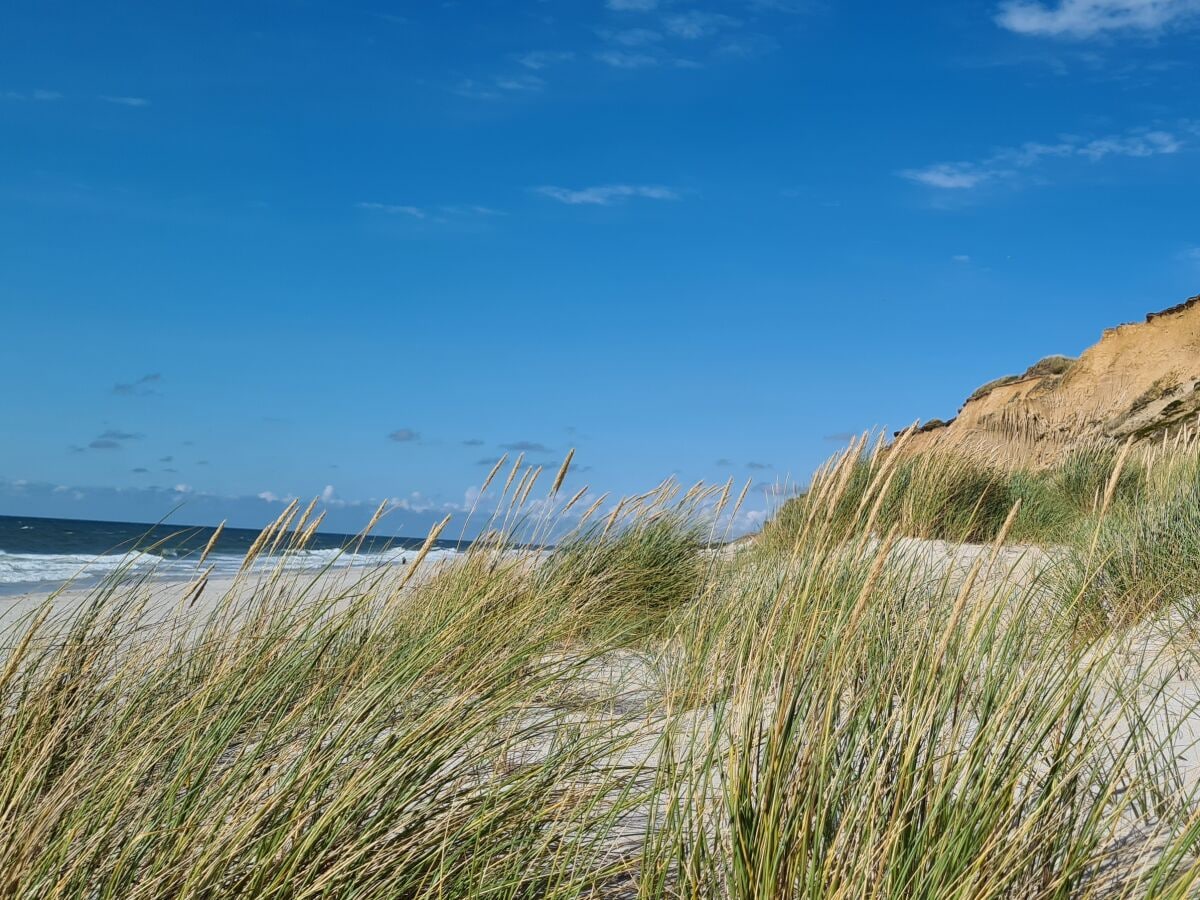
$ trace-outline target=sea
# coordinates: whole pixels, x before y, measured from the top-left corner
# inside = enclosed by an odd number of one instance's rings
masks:
[[[0,516],[0,594],[10,595],[58,587],[68,582],[85,588],[119,571],[139,574],[151,570],[158,576],[186,580],[196,575],[198,558],[216,531],[212,527],[25,517]],[[317,532],[305,550],[288,552],[281,557],[265,555],[257,565],[273,568],[281,559],[288,569],[317,571],[330,567],[401,565],[410,561],[425,538],[370,536],[363,540],[355,535]],[[260,530],[226,527],[222,532],[204,566],[214,565],[216,575],[237,573]],[[445,557],[466,546],[452,540],[442,540],[433,547],[429,561]]]

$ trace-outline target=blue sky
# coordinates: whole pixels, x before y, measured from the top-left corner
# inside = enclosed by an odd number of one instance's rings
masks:
[[[3,310],[0,513],[154,519],[183,502],[177,520],[261,525],[287,497],[325,495],[336,527],[357,528],[381,497],[397,501],[390,529],[412,534],[468,503],[490,460],[509,449],[552,464],[575,445],[580,466],[572,481],[619,493],[647,488],[671,473],[683,480],[753,480],[750,527],[760,520],[769,482],[804,478],[850,431],[951,415],[974,386],[1056,352],[1077,353],[1110,327],[1200,292],[1200,110],[1197,103],[1200,0],[1071,0],[889,4],[828,0],[519,0],[430,3],[350,2],[72,3],[14,0],[0,29],[0,306]]]

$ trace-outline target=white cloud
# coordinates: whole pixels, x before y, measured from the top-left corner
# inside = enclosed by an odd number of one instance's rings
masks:
[[[517,75],[513,76],[498,76],[493,80],[495,85],[499,90],[507,92],[516,92],[539,91],[545,86],[544,80],[536,76],[530,75]]]
[[[694,40],[714,35],[727,28],[737,27],[741,24],[739,20],[727,15],[694,10],[664,17],[664,25],[673,36],[688,40]]]
[[[414,219],[441,225],[449,224],[454,219],[488,218],[507,215],[504,211],[477,204],[445,204],[427,209],[413,205],[393,204],[377,202],[359,202],[354,204],[355,208],[363,210],[410,217]]]
[[[746,0],[746,4],[753,10],[795,14],[807,12],[812,12],[817,5],[813,0]]]
[[[528,74],[494,76],[487,80],[466,79],[460,82],[452,89],[454,93],[462,97],[475,100],[499,100],[516,95],[535,93],[541,91],[545,86],[545,81],[536,75]]]
[[[438,208],[443,212],[449,215],[462,216],[482,216],[486,217],[503,216],[507,214],[504,211],[485,206],[468,204],[469,205],[444,205]]]
[[[189,485],[184,483],[179,483],[174,486],[174,492],[181,494],[188,494],[193,492],[193,488]]]
[[[656,200],[680,200],[679,193],[668,187],[657,185],[642,185],[614,184],[578,189],[573,189],[551,186],[544,186],[537,189],[539,193],[568,205],[596,205],[607,206],[632,198],[640,198]]]
[[[612,43],[627,47],[645,46],[649,44],[653,44],[662,40],[662,36],[659,32],[646,28],[630,28],[619,30],[602,29],[598,33],[601,38]]]
[[[517,62],[532,70],[541,70],[556,64],[568,62],[575,58],[575,53],[568,51],[531,51],[518,57]]]
[[[1055,6],[1026,0],[1011,0],[1002,4],[995,20],[1000,26],[1019,34],[1083,39],[1114,31],[1157,31],[1200,14],[1200,0],[1060,0]]]
[[[941,163],[918,169],[905,170],[900,174],[906,178],[931,187],[943,189],[967,189],[974,188],[990,177],[988,173],[969,163]]]
[[[606,5],[609,9],[620,11],[652,11],[658,6],[658,0],[607,0]]]
[[[1058,142],[1050,144],[1028,142],[1017,147],[1001,149],[981,161],[941,162],[921,168],[901,170],[900,176],[926,186],[943,190],[970,190],[985,183],[1009,179],[1049,158],[1082,158],[1096,163],[1108,157],[1141,158],[1178,153],[1184,146],[1184,142],[1174,134],[1163,130],[1134,130],[1123,134],[1087,139],[1076,136],[1063,136]]]
[[[733,524],[732,531],[735,535],[740,535],[758,531],[765,523],[768,517],[768,512],[764,510],[744,509],[739,511]]]
[[[1098,160],[1111,155],[1137,157],[1146,157],[1161,154],[1173,154],[1182,149],[1182,141],[1170,133],[1159,131],[1152,131],[1143,134],[1102,138],[1088,142],[1078,149],[1079,154],[1093,160]]]
[[[962,254],[957,254],[952,257],[952,261],[962,264],[966,264],[970,263],[971,259],[970,255]]]
[[[440,504],[432,499],[426,497],[419,491],[413,491],[406,497],[389,497],[390,509],[397,509],[415,513],[422,513],[437,509],[447,512],[455,512],[461,509],[459,504],[448,501]]]
[[[60,92],[38,89],[27,93],[19,91],[8,91],[0,92],[0,99],[20,101],[33,101],[46,102],[59,100],[64,97]]]
[[[770,36],[761,34],[743,34],[724,41],[714,52],[722,57],[736,59],[753,59],[776,51],[780,48],[778,41]]]
[[[320,497],[322,501],[328,504],[334,502],[335,498],[335,490],[333,485],[326,485],[322,491]]]
[[[389,214],[401,214],[410,216],[419,219],[424,219],[427,215],[425,211],[418,207],[409,205],[388,204],[376,202],[359,202],[354,205],[359,209],[383,212]]]
[[[98,98],[104,102],[131,107],[144,107],[149,105],[149,100],[140,97],[130,96],[122,96],[102,95]]]
[[[636,53],[619,50],[598,51],[595,55],[595,59],[614,68],[629,69],[643,68],[657,65],[661,62],[657,57],[644,53]]]

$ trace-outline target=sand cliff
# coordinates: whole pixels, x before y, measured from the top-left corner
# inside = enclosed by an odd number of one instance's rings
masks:
[[[1066,357],[1048,357],[1018,376],[1008,376],[985,385],[968,398],[957,417],[948,423],[932,420],[909,443],[913,450],[951,447],[977,454],[1018,459],[1035,463],[1049,463],[1077,444],[1102,441],[1121,442],[1132,436],[1136,441],[1171,440],[1187,430],[1195,432],[1200,415],[1200,294],[1176,306],[1147,316],[1145,321],[1111,328],[1075,361]]]

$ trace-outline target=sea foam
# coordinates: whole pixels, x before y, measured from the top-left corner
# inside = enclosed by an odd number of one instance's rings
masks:
[[[163,578],[185,580],[195,576],[198,570],[195,558],[165,558],[151,553],[105,554],[100,555],[11,553],[0,550],[0,586],[36,588],[74,582],[84,586],[119,572],[137,575],[150,573]],[[336,547],[288,552],[273,556],[262,555],[255,561],[254,572],[268,571],[280,564],[288,571],[318,571],[329,568],[388,566],[404,565],[415,558],[417,551],[410,549],[394,549],[384,552],[356,553]],[[214,575],[234,575],[242,568],[243,556],[231,554],[213,554],[204,566],[214,565]],[[428,554],[426,564],[457,555],[453,550],[437,549]]]

